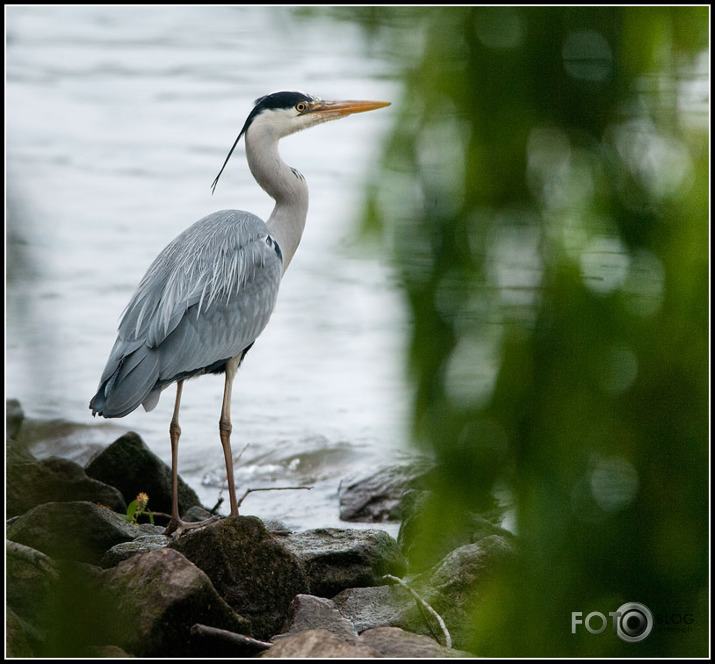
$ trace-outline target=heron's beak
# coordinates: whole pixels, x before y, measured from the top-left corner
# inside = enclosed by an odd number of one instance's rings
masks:
[[[311,105],[307,112],[325,119],[335,119],[357,113],[365,112],[389,106],[391,102],[351,100],[335,101],[325,101],[321,100]]]

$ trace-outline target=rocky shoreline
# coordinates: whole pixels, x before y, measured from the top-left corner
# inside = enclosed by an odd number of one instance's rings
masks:
[[[418,505],[420,500],[403,501],[404,493],[422,494],[418,479],[430,470],[424,463],[378,470],[373,476],[340,487],[341,518],[364,522],[403,519],[398,541],[379,528],[326,528],[292,532],[278,523],[265,523],[253,516],[226,517],[174,539],[164,536],[159,513],[170,511],[170,470],[133,432],[120,437],[83,467],[71,461],[54,457],[38,461],[17,438],[22,426],[22,410],[17,402],[7,401],[6,561],[7,599],[6,654],[10,657],[372,657],[417,658],[468,657],[474,629],[469,620],[481,585],[514,556],[514,536],[476,515],[474,529],[444,547],[444,555],[430,567],[417,570],[407,557],[411,549],[410,518],[404,505]],[[209,515],[189,486],[182,485],[179,507],[185,520],[200,520]],[[126,510],[140,492],[146,492],[156,513],[153,523],[137,523]]]

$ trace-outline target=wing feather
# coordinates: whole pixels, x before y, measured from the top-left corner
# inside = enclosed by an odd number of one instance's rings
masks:
[[[109,417],[120,417],[144,402],[151,408],[156,404],[158,390],[176,380],[198,374],[241,353],[254,342],[267,323],[275,305],[282,269],[281,255],[264,222],[249,213],[231,210],[214,213],[197,222],[168,245],[151,265],[126,308],[119,326],[118,337],[102,377],[97,394],[90,405],[94,412]]]

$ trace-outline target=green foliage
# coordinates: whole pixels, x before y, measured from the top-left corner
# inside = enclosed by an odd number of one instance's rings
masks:
[[[142,515],[146,515],[153,526],[154,524],[154,515],[147,507],[149,499],[148,495],[144,493],[140,493],[135,500],[131,501],[127,507],[127,511],[125,515],[120,515],[130,523],[136,525],[139,523],[139,519]]]
[[[370,35],[388,46],[404,73],[404,94],[367,210],[366,229],[380,229],[391,246],[413,319],[408,362],[414,386],[414,434],[420,444],[434,451],[440,467],[435,506],[423,516],[425,558],[432,541],[460,528],[469,511],[484,508],[489,491],[506,491],[514,498],[521,566],[484,595],[474,619],[474,653],[490,656],[704,656],[708,648],[709,172],[707,105],[709,8],[703,7],[433,7],[420,9],[384,8],[382,34],[369,12]],[[611,633],[571,632],[571,612],[614,612],[625,602],[642,602],[656,615],[692,614],[689,631],[666,631],[661,624],[641,643],[628,643]],[[361,18],[355,7],[347,18]]]

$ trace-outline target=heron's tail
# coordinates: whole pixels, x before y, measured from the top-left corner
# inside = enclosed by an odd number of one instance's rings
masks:
[[[116,366],[109,376],[105,375],[112,367],[108,365],[97,392],[90,402],[89,407],[94,415],[100,415],[106,418],[119,418],[129,414],[142,404],[148,411],[156,406],[161,388],[158,384],[159,370],[159,355],[143,345],[120,359],[118,363],[110,358],[110,363]]]

